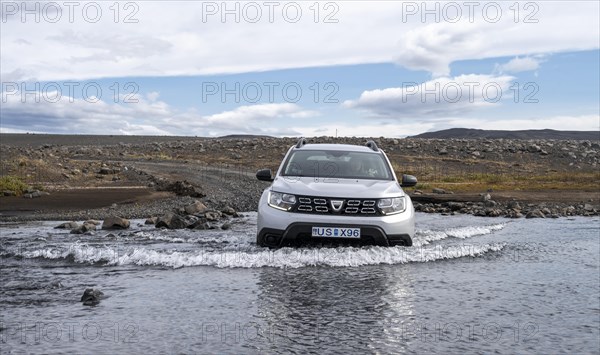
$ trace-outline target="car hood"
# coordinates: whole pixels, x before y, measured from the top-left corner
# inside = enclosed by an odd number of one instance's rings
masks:
[[[364,198],[378,198],[404,196],[404,192],[396,181],[367,180],[355,179],[328,179],[308,177],[283,177],[279,176],[274,181],[271,188],[275,191],[297,195],[329,197]]]

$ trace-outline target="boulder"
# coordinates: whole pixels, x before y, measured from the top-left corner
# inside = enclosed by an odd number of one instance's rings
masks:
[[[491,200],[487,200],[484,202],[484,206],[487,207],[495,207],[497,205],[496,201],[489,199]]]
[[[130,221],[126,219],[118,217],[108,217],[103,221],[102,225],[102,229],[108,230],[111,229],[125,229],[129,228],[130,224]]]
[[[433,193],[438,194],[444,194],[447,192],[443,189],[439,188],[433,188],[432,191]]]
[[[224,214],[232,216],[236,214],[236,210],[229,206],[227,206],[223,208],[221,212]]]
[[[66,222],[59,225],[54,228],[56,229],[74,229],[79,228],[79,224],[77,222],[71,221],[70,222]]]
[[[92,306],[97,305],[104,296],[103,292],[100,292],[102,291],[91,288],[87,288],[82,296],[80,301],[83,302],[83,305]]]
[[[232,226],[228,223],[224,223],[221,227],[222,230],[229,230],[231,227]]]
[[[155,225],[157,222],[158,218],[156,217],[151,217],[147,219],[146,218],[145,224],[148,225]]]
[[[457,211],[462,209],[463,207],[464,209],[464,203],[456,202],[448,202],[447,204],[448,208],[452,211]]]
[[[185,215],[187,216],[183,216],[182,218],[185,224],[186,228],[195,223],[202,218],[194,215]]]
[[[487,209],[486,212],[488,217],[499,217],[501,214],[502,213],[501,210],[497,209]]]
[[[473,214],[475,216],[483,217],[487,216],[487,215],[486,211],[482,209],[477,209],[479,210],[475,210]]]
[[[87,223],[84,223],[80,226],[71,230],[70,233],[71,234],[83,234],[87,232],[96,230],[96,225],[92,224],[85,222]]]
[[[544,208],[540,211],[545,215],[550,215],[553,213],[549,210],[551,209],[545,208]]]
[[[191,204],[184,207],[185,213],[189,215],[197,214],[200,213],[204,213],[207,209],[207,208],[203,203],[199,201],[195,201],[195,202]]]
[[[207,221],[215,221],[221,218],[221,213],[217,211],[206,211],[204,215]]]
[[[590,212],[594,212],[595,210],[594,206],[590,204],[585,204],[583,208],[584,208],[585,211]]]
[[[528,219],[533,218],[545,218],[545,216],[539,209],[535,209],[535,210],[530,211],[526,214],[526,218]]]
[[[187,224],[187,228],[190,229],[197,229],[202,230],[207,229],[211,229],[209,224],[204,216],[200,217],[198,217],[192,222]]]
[[[510,201],[509,203],[508,201],[507,207],[510,209],[520,210],[521,208],[521,207],[518,201]]]
[[[188,227],[188,228],[198,230],[202,230],[215,229],[215,227],[209,223],[202,219],[199,219],[197,222],[189,226]]]
[[[162,227],[170,229],[182,229],[187,227],[187,223],[178,215],[174,213],[168,213],[160,217],[159,217],[155,225],[156,228],[160,228]]]

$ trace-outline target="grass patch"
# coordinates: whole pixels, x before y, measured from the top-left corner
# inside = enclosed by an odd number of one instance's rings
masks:
[[[427,183],[417,183],[414,188],[416,190],[427,190],[431,189],[431,185]]]
[[[485,173],[479,173],[475,174],[467,174],[459,176],[445,176],[440,179],[440,182],[453,183],[470,182],[477,183],[481,183],[496,184],[501,183],[507,180],[508,176],[504,175]]]
[[[436,178],[429,176],[423,178],[416,188],[422,190],[428,190],[433,187],[436,187],[457,192],[480,192],[488,189],[499,190],[517,190],[530,191],[553,190],[563,191],[576,190],[583,190],[598,191],[600,188],[600,173],[596,172],[576,172],[555,172],[522,174],[501,173],[503,174],[485,173],[465,174],[447,175]]]
[[[8,175],[0,177],[0,191],[11,191],[18,195],[22,195],[24,191],[29,187],[21,178],[14,176]]]

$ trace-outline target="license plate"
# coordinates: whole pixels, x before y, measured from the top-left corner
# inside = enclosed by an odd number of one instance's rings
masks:
[[[325,227],[314,226],[312,229],[312,237],[337,238],[360,238],[360,228],[354,228],[332,227]]]

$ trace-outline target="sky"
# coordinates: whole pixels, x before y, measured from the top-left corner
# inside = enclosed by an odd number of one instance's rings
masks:
[[[600,130],[600,2],[596,1],[339,1],[78,1],[30,2],[0,1],[1,132],[26,133],[219,136],[231,134],[259,134],[278,136],[340,136],[403,137],[446,128]]]

